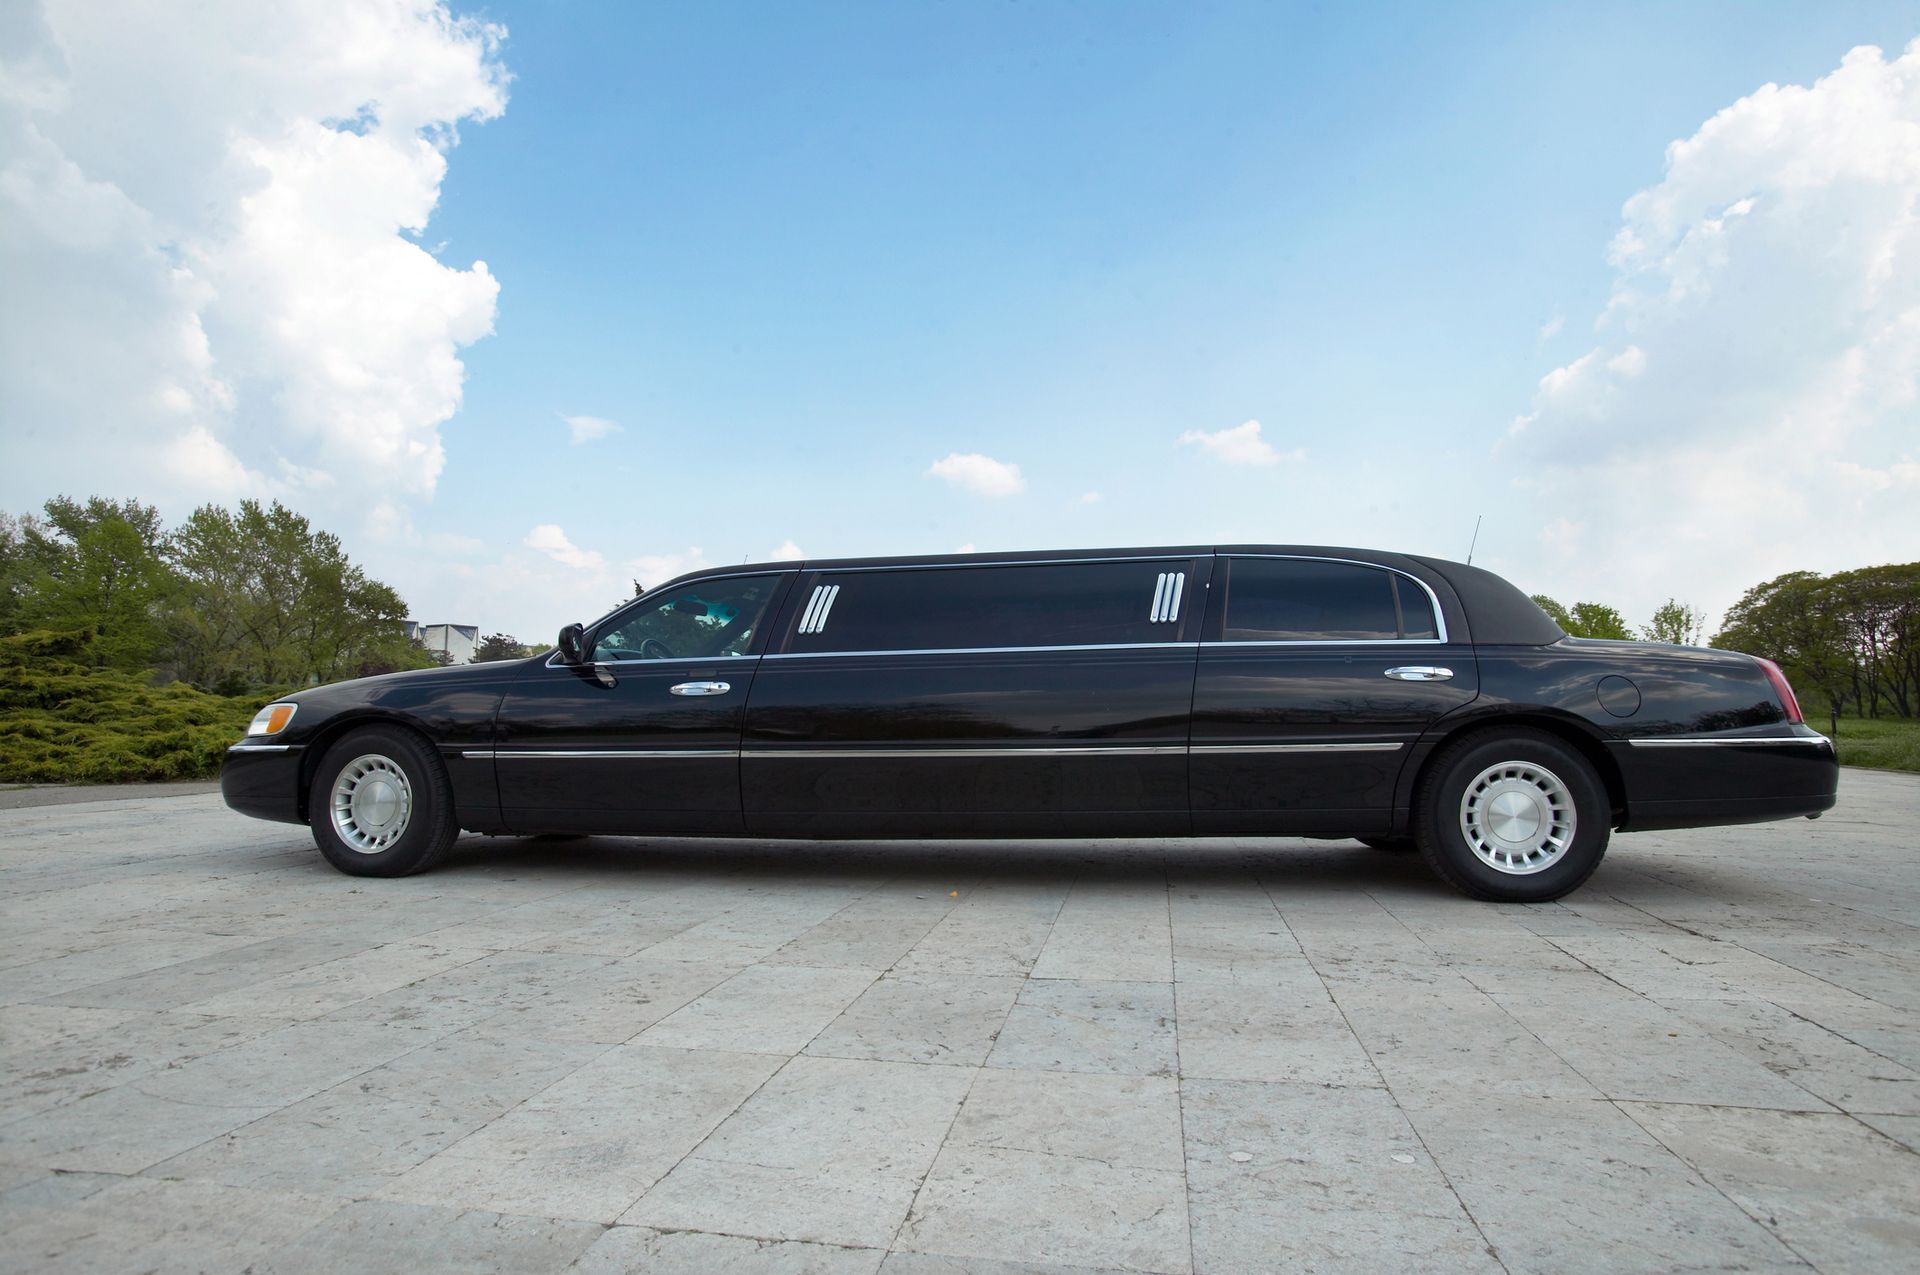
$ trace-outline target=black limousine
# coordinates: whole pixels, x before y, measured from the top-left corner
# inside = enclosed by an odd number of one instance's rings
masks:
[[[1433,558],[1341,548],[1256,545],[816,561],[717,568],[676,578],[589,625],[563,628],[556,651],[530,659],[379,676],[309,689],[264,708],[222,769],[227,804],[252,816],[308,824],[323,855],[348,874],[394,877],[427,868],[464,829],[485,833],[862,838],[1293,836],[1354,838],[1382,849],[1415,845],[1443,879],[1481,899],[1547,901],[1578,887],[1598,866],[1612,832],[1812,817],[1834,805],[1838,769],[1830,741],[1807,726],[1781,670],[1763,659],[1710,649],[1570,638],[1522,592],[1486,570]]]

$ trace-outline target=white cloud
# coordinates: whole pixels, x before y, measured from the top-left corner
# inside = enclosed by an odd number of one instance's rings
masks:
[[[1664,179],[1628,200],[1608,254],[1616,273],[1611,298],[1597,321],[1598,346],[1547,375],[1497,451],[1536,480],[1541,544],[1568,591],[1615,598],[1629,610],[1649,610],[1669,593],[1691,594],[1716,614],[1748,586],[1792,568],[1830,569],[1912,557],[1920,518],[1902,474],[1911,471],[1920,439],[1913,427],[1920,395],[1920,44],[1919,40],[1894,60],[1871,48],[1853,49],[1835,71],[1810,86],[1763,86],[1669,146]]]
[[[445,458],[439,428],[460,407],[464,370],[457,351],[491,331],[499,286],[483,262],[445,266],[416,241],[435,207],[458,122],[497,117],[507,100],[496,25],[455,17],[430,0],[301,0],[265,6],[238,0],[183,6],[101,6],[85,0],[42,0],[11,17],[0,79],[0,376],[8,397],[0,460],[10,503],[33,503],[52,490],[137,485],[147,498],[186,500],[270,493],[311,508],[362,511],[431,494]]]
[[[686,573],[713,565],[700,547],[691,547],[683,553],[670,553],[643,555],[632,560],[626,566],[632,578],[644,587],[649,588]]]
[[[1564,315],[1556,313],[1545,322],[1539,331],[1537,338],[1538,342],[1543,343],[1551,339],[1561,331],[1564,325]]]
[[[806,553],[789,537],[778,547],[768,554],[766,560],[772,562],[803,561],[806,557]]]
[[[1262,426],[1258,420],[1248,420],[1241,425],[1212,432],[1193,430],[1185,431],[1177,440],[1177,445],[1197,445],[1212,456],[1229,464],[1240,465],[1270,466],[1285,461],[1297,462],[1304,459],[1304,449],[1281,453],[1262,437]]]
[[[574,545],[563,529],[558,524],[539,524],[530,530],[523,542],[528,547],[541,552],[562,565],[577,570],[600,575],[605,573],[606,563],[604,556],[596,551],[584,550]]]
[[[1078,499],[1078,504],[1083,505],[1089,505],[1101,502],[1103,498],[1102,493],[1094,490],[1090,490],[1083,493]]]
[[[1025,484],[1018,465],[999,461],[982,454],[955,452],[936,462],[926,471],[928,475],[941,478],[957,486],[983,496],[1002,497],[1014,495],[1024,490]]]
[[[595,440],[620,431],[620,425],[608,419],[590,415],[569,415],[562,417],[569,428],[571,445],[578,445]]]

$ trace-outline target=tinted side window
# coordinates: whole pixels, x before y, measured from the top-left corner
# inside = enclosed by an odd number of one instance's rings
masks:
[[[1395,574],[1392,578],[1399,605],[1402,624],[1402,636],[1411,639],[1437,639],[1438,633],[1431,599],[1425,590],[1412,581]]]
[[[743,655],[748,650],[766,607],[777,589],[778,575],[700,580],[670,591],[622,614],[596,636],[593,659],[599,661],[674,658],[711,658]]]
[[[799,652],[908,650],[1159,642],[1177,640],[1184,616],[1200,603],[1189,587],[1189,561],[1023,565],[824,573],[815,578],[801,604],[787,650]]]
[[[1407,637],[1432,636],[1432,615],[1423,591],[1414,585],[1399,591],[1397,607],[1395,573],[1363,565],[1310,560],[1244,558],[1231,561],[1222,638],[1231,641],[1342,640],[1389,640],[1403,636],[1402,617],[1405,613]]]

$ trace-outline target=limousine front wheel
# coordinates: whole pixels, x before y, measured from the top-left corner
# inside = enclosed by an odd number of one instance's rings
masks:
[[[1499,901],[1536,902],[1559,898],[1578,887],[1597,869],[1609,841],[1609,808],[1604,789],[1590,764],[1563,741],[1542,731],[1515,729],[1506,733],[1473,735],[1447,746],[1436,758],[1421,787],[1414,833],[1424,856],[1441,877],[1473,897]]]
[[[385,877],[409,875],[427,868],[452,843],[458,832],[448,779],[437,755],[410,732],[389,726],[358,730],[332,744],[317,767],[309,794],[309,821],[316,844],[331,865],[351,875]]]

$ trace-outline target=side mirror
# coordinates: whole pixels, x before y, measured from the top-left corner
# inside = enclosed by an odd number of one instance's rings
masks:
[[[570,665],[578,665],[585,662],[584,639],[584,630],[582,625],[575,623],[563,627],[559,632],[557,644],[562,661]]]

